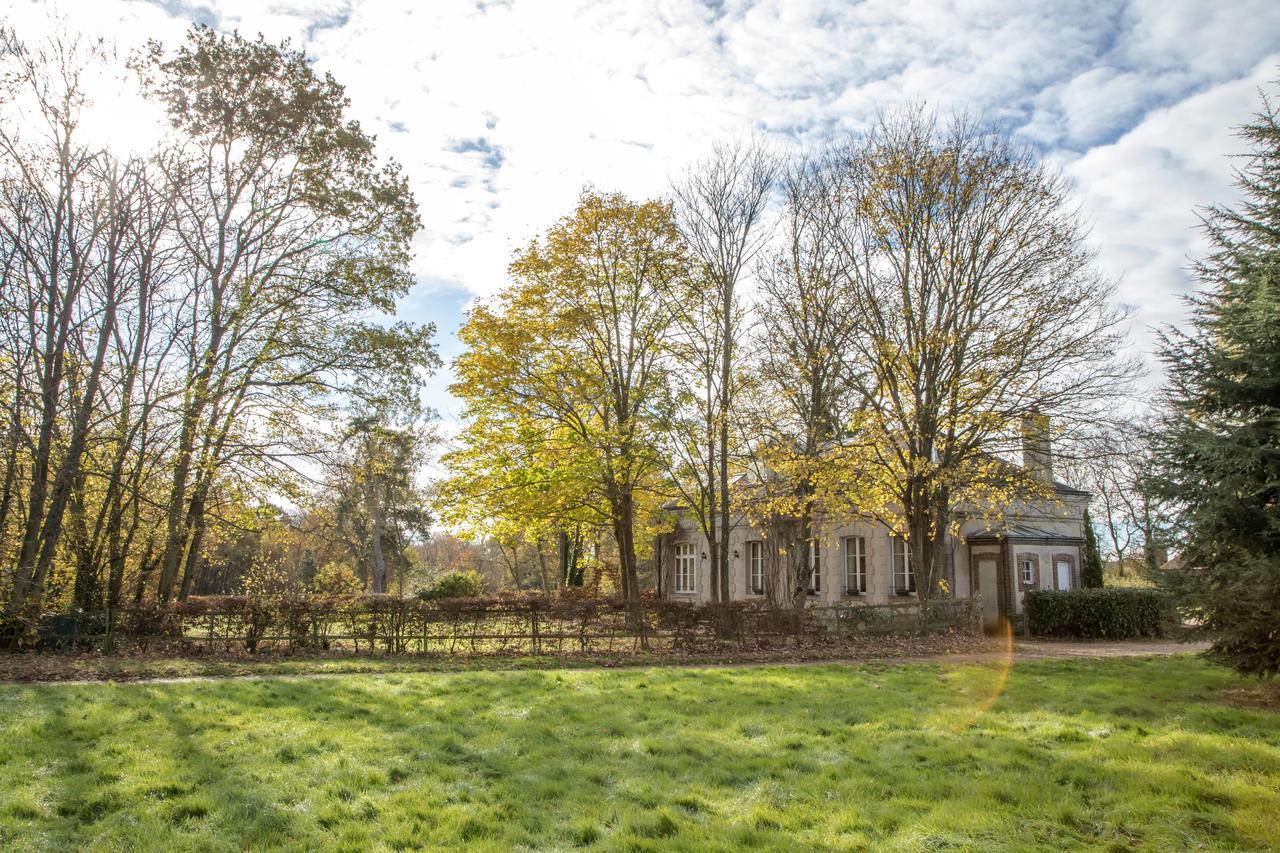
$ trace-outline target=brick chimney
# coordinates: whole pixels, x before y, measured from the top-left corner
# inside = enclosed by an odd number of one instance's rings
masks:
[[[1050,433],[1050,419],[1034,409],[1023,416],[1022,425],[1023,465],[1030,475],[1040,480],[1051,481],[1053,477],[1052,460],[1052,445]]]

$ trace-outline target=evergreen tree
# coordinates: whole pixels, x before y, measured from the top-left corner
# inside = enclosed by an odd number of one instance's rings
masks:
[[[1089,510],[1085,508],[1084,523],[1085,535],[1084,552],[1081,569],[1081,583],[1084,588],[1100,588],[1104,586],[1103,571],[1103,563]]]
[[[1188,332],[1168,331],[1163,337],[1162,357],[1169,374],[1152,484],[1156,494],[1180,510],[1183,570],[1164,573],[1179,602],[1213,642],[1212,655],[1243,673],[1270,676],[1280,671],[1280,128],[1278,112],[1264,93],[1261,112],[1238,132],[1252,148],[1235,177],[1245,199],[1237,209],[1211,207],[1203,222],[1213,250],[1196,268],[1204,289],[1189,298],[1192,316]]]

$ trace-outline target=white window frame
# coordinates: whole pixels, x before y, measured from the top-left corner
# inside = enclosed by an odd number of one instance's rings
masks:
[[[820,540],[816,538],[809,541],[808,555],[809,575],[808,594],[817,595],[821,593],[821,573]]]
[[[891,577],[895,594],[905,595],[916,590],[914,568],[910,563],[910,550],[906,538],[895,534],[891,538],[890,561]],[[904,571],[899,572],[899,562],[900,562]],[[900,576],[905,583],[899,583]]]
[[[845,595],[865,595],[867,591],[867,558],[866,539],[862,536],[850,536],[844,538],[845,578]]]
[[[748,593],[757,595],[764,594],[764,542],[759,540],[747,542],[748,586]]]
[[[697,583],[697,557],[696,548],[693,543],[676,543],[675,552],[673,591],[678,594],[689,594],[696,593]]]
[[[1030,559],[1024,559],[1021,563],[1021,580],[1024,585],[1032,585],[1034,582],[1034,562]]]

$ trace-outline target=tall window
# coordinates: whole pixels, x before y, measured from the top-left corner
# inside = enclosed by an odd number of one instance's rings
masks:
[[[809,565],[810,573],[809,594],[817,594],[821,588],[821,575],[819,545],[819,540],[815,538],[809,541]]]
[[[764,556],[763,541],[752,541],[747,543],[748,563],[748,578],[750,591],[754,594],[762,594],[764,590]]]
[[[913,568],[910,564],[910,552],[906,540],[899,536],[892,536],[892,569],[894,581],[894,587],[897,594],[904,595],[915,591],[915,581]]]
[[[695,546],[691,543],[680,543],[675,546],[675,568],[674,591],[678,593],[692,593],[696,591],[696,565]]]
[[[1032,560],[1028,559],[1024,559],[1021,563],[1022,583],[1026,585],[1030,585],[1034,583],[1034,565]]]
[[[1067,560],[1058,560],[1055,565],[1057,585],[1057,588],[1061,590],[1067,590],[1071,589],[1072,583],[1072,564]]]
[[[845,591],[847,595],[858,595],[865,594],[867,590],[866,559],[866,545],[864,537],[847,537],[845,541]]]

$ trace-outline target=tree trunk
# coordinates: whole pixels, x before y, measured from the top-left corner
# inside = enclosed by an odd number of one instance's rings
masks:
[[[118,264],[119,234],[116,230],[109,245],[105,272],[106,282],[105,301],[93,355],[89,365],[89,371],[72,424],[70,439],[55,478],[41,537],[41,548],[33,582],[35,601],[37,606],[44,582],[56,554],[62,531],[65,510],[76,484],[82,481],[81,465],[98,400],[98,394],[107,351],[116,328],[115,319],[119,302],[118,283]],[[117,197],[115,183],[111,180],[108,210],[116,210]]]
[[[107,529],[107,563],[108,573],[106,601],[108,608],[113,610],[118,608],[120,604],[125,566],[125,552],[122,546],[122,541],[119,523],[120,513],[113,512],[113,518],[117,520]]]
[[[203,538],[207,529],[205,502],[208,485],[206,480],[193,496],[188,515],[188,525],[190,532],[186,538],[188,543],[183,564],[183,569],[178,599],[184,600],[189,596],[200,572],[200,566],[203,555]]]
[[[372,562],[372,593],[377,594],[386,593],[386,566],[382,543],[383,511],[376,481],[370,490],[371,508],[370,516],[371,520],[370,538]]]
[[[950,495],[947,487],[936,487],[933,499],[930,553],[931,551],[930,573],[924,598],[954,597],[955,591],[953,587],[954,579],[946,576],[947,568],[950,564],[947,559],[947,538],[950,525]],[[946,595],[943,594],[942,580],[946,580]]]
[[[166,512],[166,535],[162,554],[157,594],[158,602],[168,602],[173,596],[178,577],[178,571],[186,543],[186,531],[184,523],[187,490],[195,439],[196,415],[192,408],[188,407],[184,421],[177,456],[175,460],[173,480]]]
[[[950,519],[949,490],[943,487],[931,486],[923,477],[908,478],[907,489],[906,514],[909,558],[915,582],[916,598],[922,601],[940,596],[942,591],[940,583],[945,562],[945,540]]]
[[[629,488],[622,487],[617,490],[614,511],[614,532],[619,554],[620,580],[622,596],[628,600],[638,600],[640,593],[634,543],[634,509],[633,496]]]
[[[560,574],[560,585],[565,586],[569,586],[570,572],[569,534],[563,529],[558,532],[558,551]]]
[[[99,584],[99,579],[93,547],[89,541],[84,500],[84,478],[81,474],[71,492],[69,525],[72,549],[75,556],[75,569],[73,585],[72,608],[88,611],[100,609],[101,598]]]
[[[734,302],[733,281],[725,281],[724,292],[724,302],[721,307],[723,315],[723,333],[718,420],[719,424],[718,468],[721,528],[719,532],[720,544],[719,552],[720,560],[719,576],[720,580],[719,598],[724,601],[730,601],[730,543],[732,528],[730,521],[729,469],[729,416],[732,394],[731,388],[733,347],[733,310]]]
[[[211,404],[211,384],[224,332],[220,319],[221,301],[218,289],[221,261],[215,270],[214,293],[209,340],[202,353],[198,371],[192,378],[189,393],[183,408],[182,428],[174,471],[173,485],[167,509],[165,545],[162,558],[158,597],[162,603],[171,600],[178,581],[178,571],[187,550],[187,533],[191,520],[183,515],[187,512],[187,490],[193,486],[190,482],[198,432],[204,414]],[[197,471],[197,482],[211,475],[211,470]],[[207,437],[203,446],[207,449],[209,442]]]
[[[709,564],[709,589],[711,600],[716,602],[721,601],[720,576],[720,544],[718,536],[717,527],[713,521],[711,528],[707,536]]]
[[[560,585],[567,587],[581,587],[583,582],[582,573],[580,567],[582,552],[582,532],[580,526],[576,526],[572,536],[566,531],[561,531],[560,557],[561,565]]]
[[[535,542],[541,586],[545,597],[551,597],[551,592],[550,581],[544,545],[542,538],[537,538]]]
[[[47,255],[51,262],[41,288],[48,301],[43,320],[42,365],[34,365],[39,372],[41,419],[33,460],[26,519],[8,609],[10,615],[19,615],[25,609],[38,609],[39,599],[43,592],[44,578],[37,576],[37,559],[48,494],[52,444],[72,316],[71,305],[79,288],[75,284],[78,264],[73,263],[67,274],[69,287],[63,287],[62,243],[65,225],[72,214],[68,208],[70,149],[70,133],[62,136],[56,203],[51,230],[51,242]]]
[[[26,520],[8,609],[9,615],[17,615],[28,606],[28,598],[34,596],[36,608],[43,590],[43,578],[37,577],[37,558],[40,542],[41,523],[44,519],[49,482],[51,448],[56,418],[57,390],[61,380],[52,376],[52,367],[48,365],[42,383],[41,403],[43,411],[36,450],[32,462],[31,483],[28,494]],[[61,361],[61,356],[55,356],[56,361]]]
[[[15,491],[14,486],[17,473],[21,434],[22,384],[22,376],[15,376],[14,394],[10,411],[10,422],[8,431],[7,453],[3,486],[0,490],[0,538],[5,537],[8,529],[8,520]]]
[[[156,567],[156,560],[152,555],[153,548],[149,541],[147,549],[139,563],[137,582],[135,586],[133,601],[135,605],[140,605],[143,600],[147,583]]]
[[[709,593],[712,601],[721,601],[721,550],[718,531],[720,526],[718,495],[717,491],[718,473],[717,466],[716,410],[717,400],[714,392],[713,365],[708,361],[705,373],[706,393],[706,450],[704,527],[703,532],[707,540],[709,558]]]
[[[813,537],[813,526],[812,513],[807,511],[801,515],[799,526],[799,538],[790,548],[792,559],[791,571],[792,591],[791,603],[794,608],[803,610],[807,598],[810,574],[810,553]]]

